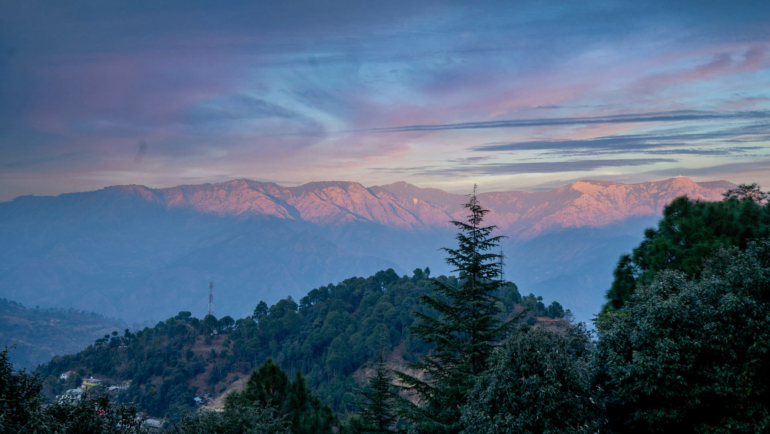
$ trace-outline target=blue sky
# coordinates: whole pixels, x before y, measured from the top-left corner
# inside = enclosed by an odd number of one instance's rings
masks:
[[[770,2],[641,2],[441,2],[399,1],[165,2],[7,1],[0,3],[0,201],[26,194],[53,194],[134,183],[157,187],[220,181],[244,177],[289,185],[320,180],[352,180],[371,185],[401,181],[453,191],[467,191],[474,182],[483,190],[544,189],[585,178],[638,182],[683,175],[698,180],[756,181],[770,188]]]

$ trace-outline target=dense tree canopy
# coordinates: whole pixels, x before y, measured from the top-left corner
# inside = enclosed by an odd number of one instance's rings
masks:
[[[291,434],[286,421],[277,414],[273,408],[256,406],[247,407],[232,407],[225,411],[221,412],[209,410],[203,410],[197,413],[187,413],[182,420],[170,427],[166,432],[170,434]]]
[[[614,272],[614,281],[607,295],[608,301],[604,310],[619,309],[632,296],[637,286],[651,283],[657,273],[663,270],[673,270],[680,271],[691,277],[698,277],[704,260],[717,252],[722,247],[732,247],[745,248],[750,241],[770,236],[770,207],[767,203],[766,196],[756,184],[742,186],[725,194],[726,200],[718,202],[707,202],[681,197],[676,199],[664,209],[664,215],[657,228],[650,228],[645,231],[643,242],[629,255],[622,255]]]
[[[210,316],[200,320],[185,312],[149,328],[135,332],[126,331],[120,335],[109,335],[77,354],[55,358],[38,370],[46,381],[47,393],[52,396],[79,385],[80,379],[91,375],[115,382],[132,379],[131,387],[117,396],[122,403],[132,402],[152,416],[180,420],[182,413],[196,409],[193,397],[208,393],[216,395],[260,365],[268,358],[272,358],[293,377],[299,371],[316,395],[339,413],[355,412],[358,385],[352,377],[358,369],[373,361],[383,345],[390,351],[397,349],[403,360],[413,361],[433,346],[407,333],[414,320],[413,312],[430,312],[428,307],[418,304],[418,297],[431,291],[435,281],[448,285],[458,285],[457,278],[440,276],[434,280],[427,269],[417,269],[412,276],[399,276],[392,270],[382,271],[368,278],[351,278],[337,284],[315,288],[297,302],[289,297],[269,307],[264,301],[257,304],[254,316],[231,322],[228,317],[220,319]],[[511,315],[523,301],[515,285],[507,282],[498,292],[504,309],[503,316]],[[59,380],[59,373],[75,369],[77,374],[63,382]]]
[[[618,432],[690,432],[699,433],[766,432],[770,429],[770,273],[770,241],[748,245],[743,251],[736,248],[720,251],[708,261],[696,280],[677,269],[660,272],[651,283],[639,286],[621,310],[609,313],[596,324],[599,334],[597,364],[603,370],[598,382],[608,393],[608,415],[612,429]]]
[[[591,346],[590,336],[582,326],[571,327],[567,332],[557,332],[544,329],[523,326],[508,338],[504,345],[496,351],[490,369],[480,376],[463,410],[463,434],[499,434],[532,433],[550,434],[593,433],[597,431],[601,410],[601,397],[597,390],[592,389]]]
[[[239,392],[235,392],[227,396],[226,401],[225,412],[237,413],[243,408],[271,408],[287,422],[292,434],[331,434],[338,425],[337,419],[329,406],[321,402],[308,388],[301,374],[297,373],[293,381],[289,379],[287,375],[275,361],[268,359],[265,363],[252,373],[243,390]]]

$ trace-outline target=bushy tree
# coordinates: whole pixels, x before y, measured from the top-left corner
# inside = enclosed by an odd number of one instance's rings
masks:
[[[437,314],[414,312],[419,323],[411,328],[412,336],[436,346],[430,353],[409,365],[413,370],[425,372],[425,380],[400,372],[396,372],[405,392],[416,395],[417,404],[407,400],[402,401],[402,412],[422,432],[455,433],[461,431],[460,411],[477,376],[484,372],[493,349],[509,330],[509,323],[499,319],[503,308],[496,295],[504,283],[498,278],[500,274],[498,248],[500,236],[491,236],[496,226],[482,226],[484,216],[489,212],[479,204],[475,189],[464,206],[468,211],[467,220],[451,222],[459,231],[457,238],[459,245],[457,249],[443,248],[448,255],[446,262],[459,273],[460,283],[456,286],[437,279],[433,281],[434,291],[419,297],[419,302]]]
[[[256,320],[257,320],[261,317],[267,315],[268,311],[268,306],[264,301],[260,301],[256,307],[253,313],[252,317]]]
[[[565,312],[561,304],[554,300],[547,308],[547,316],[550,318],[562,318],[565,316]]]
[[[495,353],[491,367],[478,380],[462,411],[463,434],[499,434],[532,433],[546,434],[595,433],[599,425],[601,399],[598,390],[592,388],[593,379],[590,358],[590,336],[582,324],[569,329],[566,333],[525,326],[521,326]]]
[[[170,429],[165,431],[169,434],[279,434],[283,433],[290,434],[290,430],[285,420],[279,417],[274,408],[265,406],[253,406],[245,407],[233,406],[222,412],[204,410],[197,413],[189,413],[184,416],[181,421],[173,425]]]
[[[621,257],[613,273],[614,281],[607,295],[608,301],[603,311],[621,308],[634,292],[637,286],[650,284],[657,273],[663,270],[678,270],[692,277],[698,277],[704,260],[722,248],[736,247],[744,249],[751,240],[770,237],[770,207],[767,200],[767,193],[762,192],[756,184],[744,185],[725,194],[726,200],[718,202],[708,202],[681,197],[676,199],[664,209],[663,218],[656,227],[645,230],[643,242],[629,254]]]
[[[670,270],[660,272],[650,284],[639,286],[621,310],[608,313],[597,322],[599,340],[597,363],[603,370],[598,382],[607,392],[607,410],[611,428],[617,432],[678,432],[701,433],[767,432],[770,428],[770,355],[770,241],[749,244],[745,250],[721,250],[706,265],[697,280],[680,271]]]
[[[770,193],[762,191],[760,186],[755,183],[750,184],[740,184],[737,188],[729,190],[725,193],[723,195],[725,199],[729,199],[734,198],[740,200],[748,199],[758,204],[765,205],[770,197]]]

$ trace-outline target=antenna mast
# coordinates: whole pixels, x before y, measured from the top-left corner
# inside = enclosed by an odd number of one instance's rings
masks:
[[[209,315],[213,316],[213,282],[210,282],[209,287],[209,296],[208,307],[208,311],[207,315]]]

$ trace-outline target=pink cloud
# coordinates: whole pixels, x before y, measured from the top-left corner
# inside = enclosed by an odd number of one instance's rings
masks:
[[[756,71],[767,67],[770,63],[767,46],[753,46],[752,47],[721,51],[711,55],[711,60],[705,63],[679,71],[653,74],[638,80],[632,87],[635,92],[648,94],[658,93],[662,90],[680,85],[686,85],[718,77]],[[684,59],[695,61],[703,57],[700,53],[694,53],[689,56],[683,56]]]

